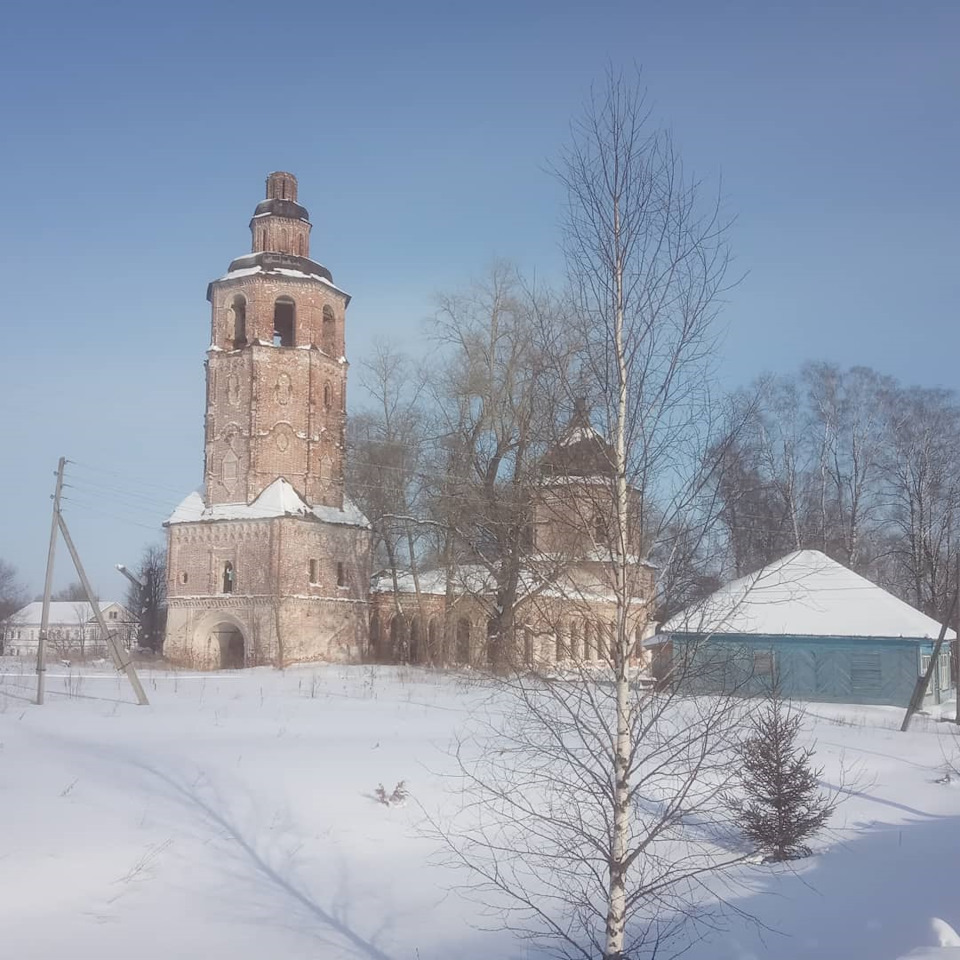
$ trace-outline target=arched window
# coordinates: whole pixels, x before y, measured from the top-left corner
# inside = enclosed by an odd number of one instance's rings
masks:
[[[486,633],[486,660],[488,665],[495,665],[500,660],[500,638],[497,621],[493,618],[487,620]]]
[[[235,576],[234,566],[230,560],[224,562],[222,572],[222,593],[227,594],[234,592]]]
[[[336,321],[332,308],[328,305],[324,305],[322,313],[322,332],[321,349],[330,356],[334,356],[336,352]]]
[[[295,306],[293,300],[287,297],[281,297],[275,302],[274,313],[274,325],[273,342],[274,346],[291,347],[295,346]]]
[[[247,341],[246,332],[246,301],[244,297],[238,294],[234,298],[230,308],[233,345],[235,349],[245,345]]]
[[[607,526],[603,514],[598,511],[594,517],[594,537],[598,546],[605,544],[607,537]]]
[[[615,624],[604,622],[599,622],[596,626],[596,636],[598,657],[605,660],[610,658],[612,654],[612,647],[611,642],[615,633]]]
[[[456,630],[456,659],[458,663],[469,664],[470,660],[470,641],[471,625],[469,620],[465,618],[458,619]]]
[[[325,383],[323,390],[323,404],[325,409],[329,410],[331,406],[331,388],[329,383]]]
[[[422,660],[421,639],[421,622],[419,617],[414,617],[410,625],[409,656],[410,662],[414,663],[418,663]]]
[[[393,618],[390,625],[390,651],[389,658],[396,662],[407,663],[409,658],[408,637],[405,623],[401,615],[397,614]]]
[[[531,550],[535,548],[536,543],[534,523],[528,522],[521,527],[521,548],[527,550]]]
[[[526,664],[531,665],[535,662],[533,636],[529,627],[523,627],[524,654],[524,660]]]

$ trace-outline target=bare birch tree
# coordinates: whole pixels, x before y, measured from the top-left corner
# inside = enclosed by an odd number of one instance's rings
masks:
[[[10,616],[26,604],[28,597],[26,590],[19,580],[17,570],[12,564],[0,559],[0,626],[4,623]]]
[[[949,391],[913,388],[897,390],[888,408],[890,440],[885,467],[885,478],[895,536],[892,546],[898,560],[900,587],[912,604],[932,616],[940,618],[946,614],[947,598],[952,596],[955,575],[951,563],[960,531],[960,408]]]
[[[728,698],[685,699],[674,683],[655,691],[638,682],[638,625],[653,616],[657,589],[651,589],[651,558],[668,567],[679,553],[693,557],[717,513],[715,473],[726,449],[712,407],[713,323],[726,282],[728,260],[723,219],[717,202],[703,202],[701,186],[687,176],[669,135],[653,125],[640,90],[613,74],[591,98],[558,171],[568,196],[565,242],[578,364],[553,378],[570,410],[576,397],[586,396],[590,419],[577,428],[595,450],[606,461],[579,485],[591,491],[576,521],[594,531],[596,554],[588,559],[614,612],[596,639],[600,658],[555,676],[548,672],[514,673],[494,686],[494,715],[477,742],[464,743],[459,755],[467,789],[462,821],[443,830],[451,852],[480,877],[481,888],[526,934],[547,938],[562,955],[622,960],[628,956],[666,956],[681,949],[686,923],[707,917],[710,874],[740,858],[718,842],[724,815],[720,805],[740,704]],[[576,602],[578,586],[558,580],[554,591]],[[676,663],[672,680],[680,681],[692,663]],[[590,617],[590,598],[583,595],[583,616]],[[542,609],[549,612],[551,597],[543,590]]]
[[[415,520],[423,509],[424,478],[420,469],[423,457],[425,414],[422,404],[425,382],[423,374],[406,354],[386,341],[374,344],[373,354],[361,367],[360,380],[369,398],[369,407],[351,420],[350,458],[347,465],[350,487],[371,523],[375,561],[392,579],[400,649],[375,652],[405,661],[409,656],[409,629],[412,613],[404,608],[398,585],[400,575],[409,571],[414,581],[417,608],[421,606],[419,586],[419,563],[423,530]],[[426,622],[420,609],[420,623]]]
[[[810,363],[801,370],[801,381],[806,385],[812,438],[816,437],[818,529],[817,546],[825,552],[836,555],[850,568],[861,569],[870,550],[863,550],[882,514],[881,473],[886,434],[885,415],[893,389],[892,381],[863,366],[845,372],[830,363]]]
[[[525,577],[532,545],[526,536],[539,460],[551,438],[556,436],[558,417],[556,368],[567,354],[562,326],[543,323],[544,315],[556,320],[556,313],[545,297],[527,288],[512,264],[501,261],[494,264],[485,278],[462,292],[440,295],[432,336],[443,351],[444,363],[434,386],[440,440],[437,474],[443,478],[434,488],[434,515],[447,534],[442,551],[450,581],[458,578],[457,591],[469,594],[486,611],[487,629],[482,660],[495,664],[509,658],[515,647],[516,612],[529,597],[530,583]]]

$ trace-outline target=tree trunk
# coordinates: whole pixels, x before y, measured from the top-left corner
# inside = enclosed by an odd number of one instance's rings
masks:
[[[615,316],[614,339],[618,379],[617,403],[614,429],[616,536],[614,566],[616,602],[616,620],[611,657],[615,683],[616,739],[614,746],[614,779],[613,830],[609,877],[609,899],[607,916],[605,957],[609,960],[619,960],[623,952],[626,915],[626,864],[629,822],[629,759],[631,750],[629,681],[628,677],[626,567],[628,536],[628,496],[626,470],[627,368],[624,352],[624,268],[620,246],[620,204],[614,199],[615,287]]]

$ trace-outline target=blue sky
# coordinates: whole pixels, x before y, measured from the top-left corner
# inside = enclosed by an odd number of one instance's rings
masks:
[[[721,374],[729,386],[815,358],[871,366],[912,383],[954,387],[959,369],[960,131],[960,4],[953,2],[648,2],[326,3],[93,3],[21,3],[5,11],[0,41],[3,213],[0,252],[4,273],[0,505],[0,556],[17,565],[32,592],[41,588],[54,468],[59,454],[73,458],[66,514],[102,596],[124,591],[113,562],[134,563],[170,506],[199,482],[202,461],[203,357],[210,336],[205,286],[249,247],[247,224],[270,169],[293,170],[314,223],[312,253],[354,297],[348,316],[348,355],[355,368],[375,338],[387,335],[414,345],[435,291],[457,287],[500,255],[547,280],[558,275],[559,186],[544,172],[567,138],[569,123],[605,67],[641,65],[657,118],[672,128],[688,166],[722,190],[727,210],[738,217],[731,240],[743,281],[729,296]],[[61,551],[57,583],[73,578]]]

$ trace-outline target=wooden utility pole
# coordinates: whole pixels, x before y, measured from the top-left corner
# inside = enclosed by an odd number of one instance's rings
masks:
[[[960,603],[958,603],[956,611],[957,615],[955,625],[956,636],[953,645],[953,656],[951,668],[951,677],[954,681],[955,707],[955,723],[960,726]],[[958,553],[957,564],[957,596],[960,597],[960,553]]]
[[[951,606],[941,625],[939,635],[935,643],[927,669],[918,679],[900,729],[904,733],[908,728],[912,717],[921,707],[931,678],[936,668],[949,624],[954,619],[954,614],[958,609],[958,596],[960,596],[960,578],[958,578],[957,590],[954,591]]]
[[[44,687],[46,648],[50,601],[57,536],[58,531],[62,534],[87,598],[107,645],[113,664],[118,672],[125,672],[141,705],[148,705],[148,700],[131,661],[119,643],[114,631],[110,630],[99,606],[61,512],[61,501],[66,459],[61,457],[58,464],[57,481],[54,497],[53,514],[46,572],[37,660],[38,683],[36,704],[44,703]]]
[[[37,663],[37,686],[36,703],[41,706],[44,702],[46,662],[46,646],[49,617],[50,598],[54,568],[56,544],[60,513],[60,505],[64,471],[66,459],[61,457],[58,463],[56,487],[53,497],[52,523],[49,544],[42,607],[41,623],[38,642]]]

